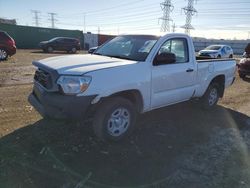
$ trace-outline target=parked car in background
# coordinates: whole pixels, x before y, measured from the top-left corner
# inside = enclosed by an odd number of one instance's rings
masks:
[[[97,51],[98,46],[96,47],[89,48],[88,53],[92,54],[96,49]]]
[[[238,65],[238,71],[240,78],[244,78],[243,79],[248,75],[250,75],[250,43],[246,46],[245,51],[243,55],[243,58],[241,59],[239,64]]]
[[[39,47],[45,52],[52,53],[54,51],[64,51],[68,52],[75,53],[78,51],[76,50],[80,50],[80,42],[79,40],[75,38],[63,37],[57,37],[52,39],[48,41],[43,41],[39,43]]]
[[[14,39],[7,34],[9,33],[2,31],[0,31],[0,62],[1,60],[5,60],[9,57],[7,56],[11,56],[15,54],[16,52],[16,47]]]
[[[198,55],[201,56],[203,56],[213,58],[233,58],[233,50],[230,46],[226,45],[211,45],[207,47],[203,50],[199,51]]]

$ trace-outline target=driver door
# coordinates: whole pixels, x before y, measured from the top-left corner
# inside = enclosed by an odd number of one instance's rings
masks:
[[[152,74],[151,105],[152,109],[158,108],[164,106],[187,100],[191,98],[193,94],[195,89],[194,89],[196,69],[194,63],[190,61],[188,47],[188,43],[186,38],[173,38],[166,41],[161,47],[158,52],[156,56],[162,53],[166,52],[170,52],[176,55],[176,62],[169,64],[160,64],[158,65],[154,63],[152,70]]]

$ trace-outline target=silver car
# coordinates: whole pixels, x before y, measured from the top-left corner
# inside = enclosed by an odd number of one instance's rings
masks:
[[[233,58],[233,50],[230,46],[226,45],[211,45],[207,47],[203,50],[199,51],[198,55],[201,56],[203,56],[213,58]]]

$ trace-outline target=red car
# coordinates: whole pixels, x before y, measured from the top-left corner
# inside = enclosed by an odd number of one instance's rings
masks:
[[[244,78],[248,75],[250,75],[250,43],[246,46],[245,51],[245,52],[243,56],[245,58],[241,59],[241,60],[239,64],[238,65],[238,71],[240,78]]]
[[[9,57],[7,56],[11,56],[15,54],[16,52],[16,47],[14,39],[9,36],[6,32],[2,31],[0,31],[0,62],[1,60],[5,60]]]

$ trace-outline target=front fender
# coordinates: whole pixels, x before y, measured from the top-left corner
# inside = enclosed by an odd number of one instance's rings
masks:
[[[144,107],[143,111],[147,111],[150,107],[151,80],[151,73],[150,68],[146,62],[143,62],[135,64],[129,65],[104,69],[87,73],[86,75],[91,76],[92,80],[90,85],[86,92],[81,95],[89,96],[95,93],[96,97],[92,102],[92,104],[96,104],[102,98],[108,97],[116,93],[131,90],[137,90],[141,95],[143,99]]]

